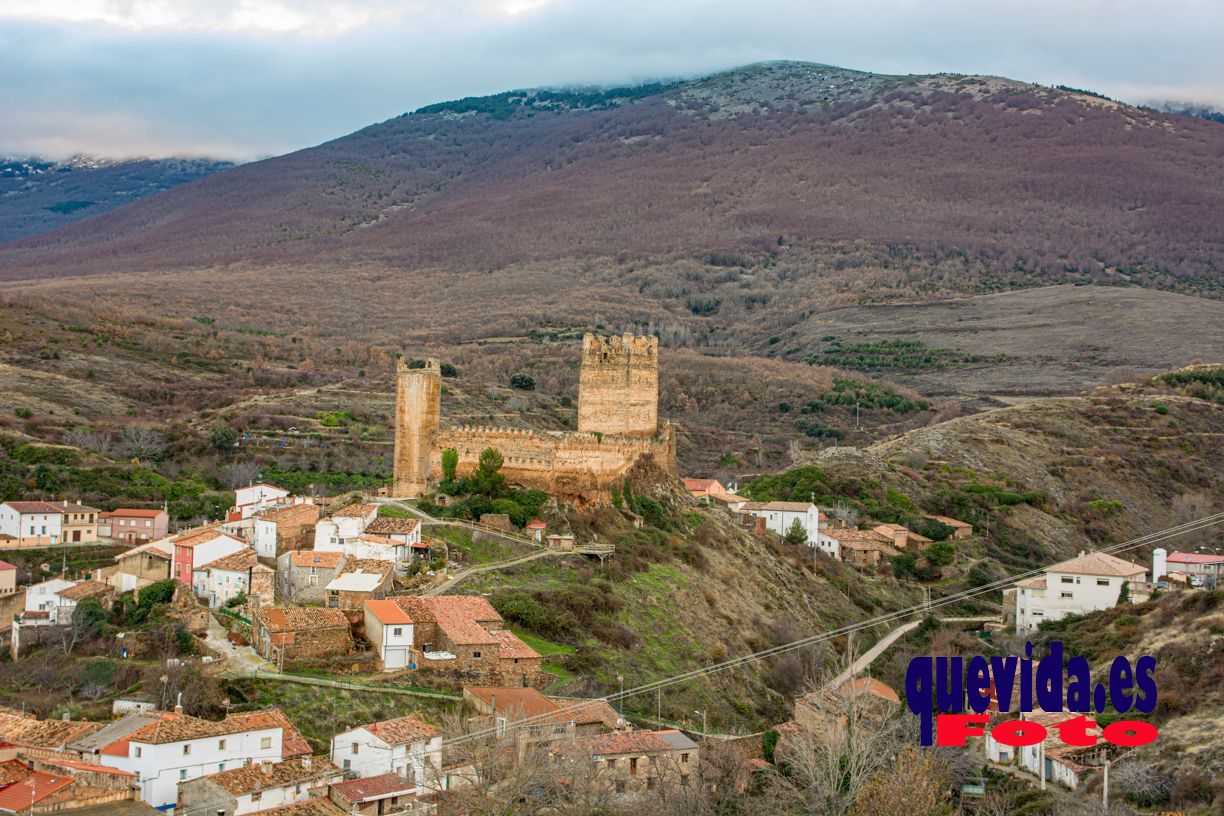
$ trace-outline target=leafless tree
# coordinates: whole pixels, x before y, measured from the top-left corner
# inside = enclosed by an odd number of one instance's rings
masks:
[[[1204,491],[1196,491],[1182,494],[1173,499],[1170,508],[1176,523],[1183,524],[1205,517],[1216,511],[1211,495]],[[1217,534],[1214,529],[1209,528],[1185,534],[1179,537],[1180,546],[1190,548],[1212,544]]]
[[[65,433],[62,438],[63,443],[76,447],[90,449],[102,456],[109,456],[115,448],[115,438],[111,433],[94,431],[83,427],[73,429]]]
[[[167,444],[163,436],[155,430],[147,426],[129,425],[122,430],[116,445],[116,452],[125,458],[156,459],[165,453]]]
[[[251,460],[228,462],[219,469],[219,476],[222,483],[228,488],[233,489],[246,486],[253,482],[259,471],[258,465]]]
[[[829,512],[846,528],[856,528],[860,519],[857,509],[847,502],[836,502]]]
[[[793,809],[818,816],[840,816],[849,812],[868,780],[889,770],[898,745],[906,744],[899,740],[902,717],[886,715],[867,695],[841,694],[827,696],[823,713],[823,728],[806,728],[787,736],[779,746],[779,759],[784,762],[788,773],[774,775],[770,787],[772,797]]]

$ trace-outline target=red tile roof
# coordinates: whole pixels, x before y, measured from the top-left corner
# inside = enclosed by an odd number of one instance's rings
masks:
[[[1224,564],[1224,555],[1219,555],[1200,553],[1173,552],[1167,555],[1167,561],[1173,563],[1198,564]]]
[[[418,518],[400,518],[384,516],[378,516],[367,526],[365,532],[383,535],[410,535],[420,526]]]
[[[338,793],[350,802],[359,803],[414,791],[417,785],[408,783],[403,777],[393,773],[389,773],[371,777],[359,778],[331,785],[331,789]]]
[[[45,764],[52,764],[58,767],[64,767],[75,770],[119,776],[138,778],[138,774],[134,772],[101,765],[92,764],[78,761],[56,758],[44,758],[39,759]]]
[[[464,692],[481,701],[484,705],[495,709],[497,714],[503,714],[516,719],[535,717],[552,713],[562,707],[533,688],[503,687],[464,687]]]
[[[43,772],[33,772],[26,778],[0,791],[0,810],[14,813],[29,809],[33,805],[74,784],[73,778],[67,774],[54,774]]]
[[[396,604],[394,600],[365,600],[365,607],[383,624],[412,624],[413,620],[403,608]]]
[[[317,521],[320,509],[316,504],[300,503],[266,509],[256,513],[255,517],[263,521],[278,523],[284,521],[293,519],[299,516],[308,517],[313,521]]]
[[[410,716],[405,716],[399,718],[372,723],[364,726],[364,729],[377,736],[390,746],[398,746],[429,739],[440,734],[438,729],[422,721]]]
[[[483,597],[475,596],[455,596],[402,596],[394,599],[417,623],[436,622],[440,630],[455,644],[470,645],[490,645],[498,643],[497,639],[479,623],[502,623],[502,618]]]
[[[15,565],[4,561],[0,561],[0,570],[18,569]]]
[[[292,760],[266,764],[257,762],[237,768],[207,775],[208,780],[234,795],[242,795],[263,789],[289,786],[314,781],[326,777],[339,775],[343,772],[326,757],[292,758]]]
[[[254,614],[270,632],[277,633],[301,631],[307,629],[326,629],[343,627],[348,628],[348,619],[342,610],[335,608],[297,607],[259,607],[255,609]]]
[[[342,552],[327,552],[312,550],[296,550],[291,552],[291,561],[294,567],[313,567],[333,569],[338,565],[343,556]]]
[[[9,501],[3,503],[21,514],[45,514],[52,513],[61,514],[62,510],[61,506],[52,503],[39,501]]]
[[[254,712],[241,712],[229,715],[229,719],[240,725],[247,724],[254,728],[274,727],[278,725],[282,728],[282,760],[312,755],[312,749],[307,741],[281,709],[274,707]]]
[[[140,509],[120,508],[109,512],[110,517],[156,518],[166,511],[159,509]]]
[[[100,597],[113,593],[113,588],[108,584],[93,580],[79,581],[74,585],[58,592],[59,598],[78,601],[90,598]]]
[[[365,517],[376,510],[376,505],[370,504],[353,504],[335,511],[331,515],[334,517]]]
[[[547,528],[547,524],[540,520],[533,520],[526,525],[526,528],[531,529],[543,529]]]
[[[496,630],[492,633],[500,645],[500,657],[504,659],[531,659],[539,658],[543,656],[533,649],[513,633],[507,630]]]
[[[599,735],[578,740],[578,744],[592,755],[605,755],[644,754],[673,750],[672,746],[655,732],[644,731],[622,732]]]
[[[239,550],[199,566],[203,568],[236,572],[243,572],[257,565],[257,557],[255,551],[248,548]]]

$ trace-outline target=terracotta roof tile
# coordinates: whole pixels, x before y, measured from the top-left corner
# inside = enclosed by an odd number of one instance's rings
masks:
[[[409,535],[416,531],[420,524],[417,518],[399,518],[384,516],[378,516],[367,526],[365,532],[382,535]]]
[[[220,721],[213,721],[181,714],[164,713],[158,720],[132,733],[125,741],[147,744],[164,744],[211,737],[218,737],[250,731],[275,729],[284,727],[279,719],[268,711],[232,714]]]
[[[326,797],[312,797],[299,802],[259,811],[262,816],[349,816],[344,809],[340,807]]]
[[[154,519],[166,511],[158,509],[119,508],[109,512],[108,515],[113,518],[117,517],[134,518],[147,518]]]
[[[264,789],[288,786],[324,779],[344,773],[326,757],[300,757],[277,763],[254,763],[241,767],[208,775],[204,777],[233,795],[241,795]]]
[[[486,706],[495,707],[497,713],[513,719],[529,718],[552,713],[558,711],[561,707],[557,702],[545,696],[534,688],[505,687],[465,687],[464,692],[481,701]]]
[[[294,550],[290,556],[292,565],[296,567],[313,567],[331,569],[337,568],[343,556],[342,552],[330,552],[311,550]]]
[[[394,566],[392,562],[379,559],[362,559],[350,558],[345,560],[339,575],[360,572],[378,575],[383,580],[394,571]]]
[[[647,731],[635,731],[604,734],[578,740],[579,746],[587,753],[600,756],[634,754],[646,754],[672,751],[674,747],[655,732]]]
[[[40,501],[9,501],[2,503],[21,514],[61,514],[62,510],[61,506],[53,503]]]
[[[413,620],[406,611],[393,600],[367,600],[364,604],[365,608],[371,612],[375,618],[385,625],[396,624],[412,624]]]
[[[438,729],[422,721],[410,716],[405,716],[399,718],[376,722],[363,726],[367,731],[377,736],[390,746],[398,746],[429,739],[440,734]]]
[[[254,550],[248,548],[237,551],[201,565],[201,568],[238,572],[243,572],[253,567],[258,563],[256,554]]]
[[[11,743],[32,747],[61,748],[71,742],[101,728],[101,724],[83,721],[41,720],[35,718],[9,714],[0,714],[0,732],[5,740]]]
[[[1077,557],[1046,568],[1046,573],[1060,573],[1128,577],[1147,572],[1144,567],[1103,552],[1088,552]]]
[[[49,797],[66,789],[74,784],[73,776],[66,774],[54,774],[38,771],[0,791],[0,810],[14,813],[26,810]]]
[[[413,791],[416,787],[415,783],[410,783],[396,773],[386,773],[378,776],[359,778],[331,785],[332,790],[338,793],[350,802],[358,803]]]
[[[300,607],[260,607],[253,611],[255,615],[270,632],[277,633],[300,631],[306,629],[348,628],[348,619],[342,610],[334,608]]]
[[[530,659],[541,658],[542,656],[514,634],[507,630],[496,630],[492,633],[500,645],[500,658],[505,659]]]
[[[308,518],[312,521],[317,521],[320,509],[316,504],[300,503],[264,509],[253,515],[260,520],[277,523],[302,518]]]
[[[367,516],[372,512],[376,511],[376,505],[370,504],[353,504],[335,511],[331,515],[334,517],[363,517]]]
[[[77,582],[74,586],[61,590],[58,594],[59,598],[78,601],[90,598],[96,598],[111,594],[114,590],[110,585],[103,582],[91,580]]]

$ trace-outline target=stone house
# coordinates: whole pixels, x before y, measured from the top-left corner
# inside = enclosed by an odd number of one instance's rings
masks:
[[[169,515],[164,509],[142,509],[120,508],[115,510],[98,514],[99,535],[112,538],[125,543],[136,545],[159,540],[167,536],[169,529]]]
[[[187,812],[208,812],[208,816],[241,816],[326,795],[328,786],[344,779],[344,773],[327,758],[306,756],[279,762],[265,760],[185,781],[178,786],[177,808]]]
[[[253,646],[261,656],[279,665],[298,660],[310,660],[350,654],[354,648],[349,622],[344,612],[338,609],[307,607],[259,607],[251,611]]]
[[[849,528],[827,528],[821,532],[821,548],[828,552],[836,552],[834,556],[859,569],[873,572],[885,558],[899,555],[900,551],[893,546],[889,537],[874,531]]]
[[[399,718],[371,723],[337,733],[331,740],[330,755],[332,762],[347,772],[366,778],[392,774],[412,786],[436,784],[442,765],[442,739],[440,730],[409,715]]]
[[[591,763],[594,782],[606,787],[618,800],[630,800],[647,796],[668,796],[668,791],[690,788],[699,784],[700,748],[695,742],[677,730],[608,733],[591,737],[580,738],[552,748],[554,759],[561,763]]]
[[[794,721],[800,727],[812,733],[823,733],[832,721],[843,721],[849,708],[853,706],[864,712],[866,717],[877,720],[882,720],[900,708],[901,701],[896,691],[886,684],[869,677],[859,677],[848,680],[834,689],[823,689],[805,694],[796,699],[794,709]]]
[[[161,539],[141,544],[115,556],[115,565],[106,580],[120,593],[135,590],[170,577],[173,546],[169,540]]]
[[[317,505],[305,503],[266,508],[253,515],[251,544],[257,555],[267,563],[273,562],[284,552],[307,546],[313,539],[315,526],[319,518],[320,509]]]
[[[278,557],[276,574],[278,599],[282,603],[298,605],[324,605],[326,601],[325,587],[334,579],[344,559],[343,552],[323,552],[315,550],[294,550],[282,554]]]
[[[325,586],[326,606],[349,611],[360,610],[367,600],[382,600],[394,589],[394,566],[387,561],[345,558],[342,566],[334,579]]]
[[[872,531],[891,539],[892,546],[899,550],[908,550],[918,552],[924,551],[933,543],[932,539],[910,530],[903,525],[895,524],[881,524],[872,528]]]
[[[625,722],[607,702],[602,700],[581,701],[552,699],[533,688],[509,687],[481,687],[465,686],[463,690],[464,704],[477,715],[469,721],[478,729],[495,727],[499,737],[508,735],[515,737],[516,741],[539,742],[551,742],[574,736],[585,737],[622,730]]]
[[[950,540],[957,540],[969,537],[973,535],[973,527],[970,523],[946,516],[936,515],[930,515],[925,517],[933,520],[953,528],[953,531],[949,537]]]
[[[70,621],[77,604],[87,599],[96,599],[105,606],[114,593],[114,589],[107,583],[95,580],[78,581],[74,586],[63,589],[58,593],[59,601],[58,615],[60,623],[66,623]]]
[[[542,657],[513,634],[502,629],[503,619],[482,596],[404,596],[395,598],[395,602],[406,612],[413,623],[414,650],[417,654],[416,666],[496,685],[539,685],[546,679],[541,669]]]

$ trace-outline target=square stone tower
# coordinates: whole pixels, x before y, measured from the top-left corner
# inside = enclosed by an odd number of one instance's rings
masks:
[[[424,368],[412,369],[400,358],[397,367],[396,415],[392,492],[395,497],[418,496],[425,490],[430,474],[430,456],[433,437],[440,425],[441,370],[438,360],[427,360]]]
[[[628,333],[608,338],[587,334],[583,337],[578,401],[578,428],[580,432],[638,436],[654,436],[658,430],[658,339],[653,336],[636,336]]]

